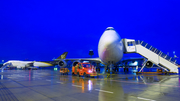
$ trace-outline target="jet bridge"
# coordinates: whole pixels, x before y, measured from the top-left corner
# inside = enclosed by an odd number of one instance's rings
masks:
[[[163,53],[163,52],[143,41],[138,40],[126,39],[122,39],[124,44],[124,53],[137,53],[141,55],[147,59],[144,63],[144,64],[140,71],[138,72],[142,72],[141,71],[145,66],[148,62],[148,64],[153,63],[152,65],[154,64],[168,72],[177,73],[178,73],[178,65],[176,64],[176,60],[172,57],[169,56]]]

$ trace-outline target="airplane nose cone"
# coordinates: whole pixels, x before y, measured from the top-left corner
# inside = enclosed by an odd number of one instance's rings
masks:
[[[113,27],[108,27],[106,30],[101,37],[99,42],[99,46],[103,45],[105,47],[112,47],[116,44],[113,44],[121,41],[121,39],[118,33],[114,30],[107,30],[108,28],[112,28]],[[102,43],[104,44],[101,44]]]
[[[114,44],[120,41],[117,37],[110,36],[106,39],[105,44],[106,49],[107,47],[111,48],[115,47],[116,44]]]
[[[111,28],[113,27],[108,27],[103,34],[100,39],[98,47],[98,53],[101,60],[106,63],[109,61],[113,61],[115,63],[119,61],[120,61],[121,57],[122,59],[123,53],[122,55],[123,49],[123,45],[120,37],[118,33],[113,29]]]

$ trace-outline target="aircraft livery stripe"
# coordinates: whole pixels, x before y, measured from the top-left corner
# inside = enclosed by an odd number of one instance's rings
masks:
[[[40,62],[51,66],[54,66],[52,64],[45,62]]]

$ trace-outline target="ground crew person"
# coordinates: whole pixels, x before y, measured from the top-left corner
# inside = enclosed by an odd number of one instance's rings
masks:
[[[78,64],[76,64],[75,69],[75,73],[77,73]]]

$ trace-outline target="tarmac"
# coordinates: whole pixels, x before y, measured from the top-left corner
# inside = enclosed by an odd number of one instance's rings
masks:
[[[92,78],[72,76],[70,73],[67,75],[60,75],[59,71],[49,70],[4,70],[4,72],[0,72],[0,101],[179,101],[180,91],[180,79],[179,75],[161,75],[151,74],[145,75],[146,74],[137,75],[132,73],[128,74],[123,73],[115,74],[103,74],[105,75],[100,74],[96,77]]]

